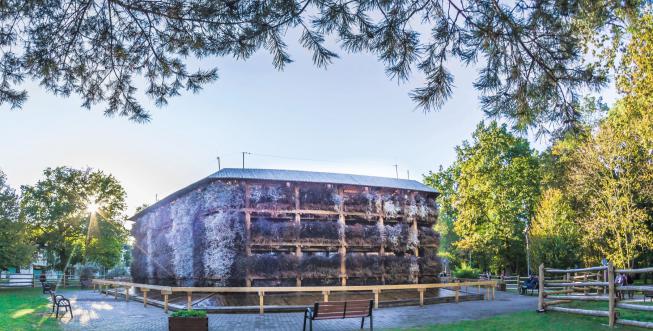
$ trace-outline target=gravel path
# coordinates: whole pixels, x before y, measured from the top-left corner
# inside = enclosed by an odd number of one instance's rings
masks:
[[[69,297],[74,308],[74,320],[66,317],[61,320],[64,330],[167,330],[167,316],[161,308],[149,306],[145,309],[142,303],[133,301],[127,302],[86,290],[62,292],[65,296]],[[536,309],[537,296],[522,296],[496,291],[496,301],[475,301],[429,305],[422,307],[398,307],[377,309],[374,313],[374,326],[379,329],[415,327],[438,323],[445,323],[486,318],[500,314]],[[301,330],[303,321],[303,313],[268,313],[263,315],[253,314],[209,314],[209,330],[245,331],[250,330]],[[315,330],[327,331],[358,330],[360,320],[356,319],[319,321],[314,323]],[[368,320],[365,327],[369,327]]]

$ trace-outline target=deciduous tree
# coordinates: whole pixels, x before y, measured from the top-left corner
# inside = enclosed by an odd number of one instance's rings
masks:
[[[0,170],[0,269],[4,269],[10,267],[19,267],[26,266],[30,261],[34,250],[34,246],[30,244],[26,237],[25,228],[24,224],[19,219],[19,197],[15,192],[7,183],[5,174]]]
[[[96,262],[108,268],[120,261],[122,245],[126,238],[126,231],[123,226],[125,205],[125,191],[116,178],[101,171],[89,169],[81,170],[64,167],[49,168],[44,171],[44,178],[32,186],[23,186],[22,217],[30,226],[32,237],[39,246],[54,254],[54,258],[51,262],[60,270],[79,262]]]

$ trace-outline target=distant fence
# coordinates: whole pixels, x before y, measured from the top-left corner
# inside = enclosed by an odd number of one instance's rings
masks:
[[[35,287],[40,286],[40,281],[39,276],[31,273],[11,273],[9,274],[5,274],[4,277],[0,278],[0,288],[30,287]],[[63,275],[62,272],[54,275],[51,274],[46,278],[46,282],[56,284],[60,287],[76,287],[80,286],[80,280],[78,275]]]
[[[542,312],[547,311],[552,311],[593,316],[608,317],[610,326],[617,324],[647,328],[653,328],[653,322],[647,322],[622,319],[618,318],[617,308],[622,309],[653,312],[653,306],[642,305],[632,303],[620,302],[616,291],[628,291],[648,293],[653,293],[653,286],[636,286],[632,285],[616,286],[615,281],[615,273],[622,273],[633,274],[653,272],[653,268],[631,269],[615,269],[611,262],[607,266],[573,269],[559,269],[545,268],[543,264],[539,266],[539,287],[538,310]],[[556,305],[569,303],[575,300],[582,301],[608,301],[608,310],[593,310],[562,307]],[[566,275],[563,280],[545,280],[545,273],[562,274]],[[597,293],[588,293],[595,290]]]
[[[379,306],[379,296],[382,291],[397,290],[416,291],[419,297],[420,306],[424,304],[424,294],[427,289],[440,288],[448,288],[455,291],[455,301],[459,302],[459,293],[462,287],[477,287],[480,295],[480,288],[485,289],[484,300],[494,299],[497,282],[493,280],[485,281],[476,281],[445,283],[418,284],[384,285],[350,286],[316,286],[294,287],[171,287],[98,279],[92,279],[94,289],[98,288],[100,292],[109,293],[109,287],[114,288],[113,294],[117,300],[120,288],[124,289],[123,293],[125,300],[129,300],[129,289],[133,288],[138,289],[143,293],[143,302],[146,307],[148,300],[147,295],[149,291],[160,291],[164,298],[163,305],[164,311],[168,311],[169,303],[168,296],[176,292],[187,293],[187,309],[192,310],[192,293],[257,293],[259,297],[259,313],[264,314],[265,293],[285,292],[300,293],[306,292],[321,293],[325,302],[329,301],[329,295],[333,292],[371,292],[374,296],[375,309]]]

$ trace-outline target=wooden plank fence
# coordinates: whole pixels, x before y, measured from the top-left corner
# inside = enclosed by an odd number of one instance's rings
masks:
[[[419,300],[420,305],[424,305],[424,293],[427,289],[440,288],[447,288],[455,291],[455,298],[458,303],[461,287],[477,287],[481,295],[481,288],[485,289],[484,300],[494,300],[497,281],[493,280],[481,281],[471,281],[447,283],[413,284],[387,285],[345,286],[313,286],[291,287],[176,287],[152,285],[117,281],[98,279],[93,279],[92,283],[94,288],[109,295],[109,288],[113,288],[114,297],[118,299],[119,289],[123,289],[124,300],[129,300],[129,289],[134,288],[143,292],[143,304],[147,307],[147,292],[152,291],[160,291],[164,299],[163,304],[164,312],[169,310],[169,295],[176,293],[185,293],[187,297],[186,309],[192,310],[192,299],[193,293],[257,293],[259,297],[259,313],[263,315],[265,307],[265,293],[290,292],[299,293],[304,292],[321,293],[325,302],[329,301],[329,295],[333,292],[371,292],[374,296],[375,308],[378,308],[379,296],[382,291],[393,290],[399,290],[414,291]]]
[[[653,311],[653,306],[649,306],[629,303],[620,303],[616,291],[637,291],[646,292],[653,291],[653,286],[636,286],[632,285],[622,286],[615,286],[615,273],[648,273],[653,272],[653,267],[637,269],[615,269],[610,261],[607,266],[571,269],[561,269],[545,268],[543,264],[539,266],[539,285],[538,312],[552,311],[592,316],[607,317],[609,326],[613,327],[617,324],[653,329],[653,322],[648,322],[622,319],[618,318],[617,308],[642,311]],[[556,305],[572,302],[573,301],[608,301],[608,311],[560,307]],[[545,279],[546,273],[557,274],[565,274],[564,281],[550,281]],[[596,290],[596,294],[589,294],[589,290]]]

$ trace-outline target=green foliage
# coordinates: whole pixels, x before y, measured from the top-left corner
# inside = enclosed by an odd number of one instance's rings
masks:
[[[582,255],[582,248],[580,243],[581,235],[579,227],[576,221],[576,216],[574,211],[560,189],[549,189],[543,192],[543,193],[535,215],[530,225],[529,231],[531,256],[535,266],[543,263],[547,266],[564,267],[573,267],[578,264]]]
[[[202,310],[178,310],[178,311],[171,312],[170,317],[179,318],[205,318],[208,316],[207,315],[206,311]]]
[[[195,58],[227,56],[245,60],[263,48],[271,54],[273,66],[280,70],[293,61],[287,51],[286,32],[290,30],[300,34],[299,43],[312,54],[314,64],[319,67],[327,67],[339,55],[326,47],[326,40],[332,40],[346,52],[368,52],[378,57],[390,78],[403,82],[416,70],[426,79],[425,85],[412,91],[410,95],[425,110],[440,108],[452,93],[454,79],[449,69],[449,60],[472,64],[481,69],[474,85],[482,94],[481,103],[487,115],[508,118],[520,129],[551,123],[572,128],[578,116],[575,107],[581,91],[602,86],[607,79],[602,64],[615,56],[595,56],[600,65],[584,59],[587,49],[597,49],[596,45],[608,45],[606,53],[613,54],[622,39],[624,18],[638,14],[642,1],[468,1],[463,5],[454,1],[311,1],[301,0],[279,1],[191,1],[31,2],[27,6],[21,1],[6,2],[0,22],[4,36],[0,44],[6,51],[0,60],[3,84],[0,88],[0,102],[19,108],[27,97],[26,92],[16,89],[24,79],[36,80],[47,90],[59,95],[79,94],[85,108],[104,103],[106,115],[126,116],[137,121],[148,121],[149,113],[137,102],[137,81],[146,81],[145,93],[160,107],[185,90],[195,92],[218,77],[216,67],[190,72],[186,65]]]
[[[481,272],[477,269],[473,268],[466,263],[463,262],[460,267],[457,268],[453,271],[453,275],[457,278],[464,279],[478,279]]]
[[[92,169],[80,170],[64,167],[49,168],[44,171],[44,178],[32,186],[22,186],[21,219],[29,225],[32,240],[41,247],[54,255],[54,259],[49,263],[60,270],[69,265],[84,261],[97,263],[107,268],[112,267],[120,261],[122,246],[126,239],[126,231],[123,226],[126,194],[119,182],[112,176]],[[89,212],[88,207],[93,204],[100,206],[97,211]]]
[[[508,132],[507,128],[493,122],[488,125],[481,123],[473,134],[473,144],[465,143],[457,149],[456,165],[460,172],[456,179],[457,188],[453,198],[455,207],[458,211],[458,216],[453,228],[460,237],[456,244],[459,249],[471,252],[476,255],[481,267],[499,272],[507,267],[515,271],[522,270],[525,259],[524,230],[527,223],[532,218],[539,194],[540,173],[537,155],[533,152],[525,139],[516,137]]]
[[[10,267],[20,267],[28,264],[34,251],[34,247],[30,245],[26,237],[26,233],[25,224],[19,220],[19,200],[18,196],[12,188],[7,184],[5,174],[0,170],[0,269],[4,269]]]

